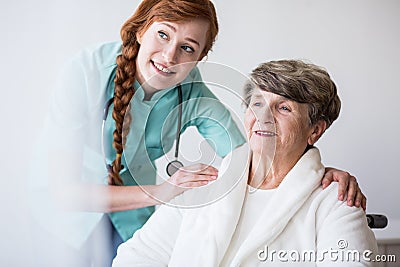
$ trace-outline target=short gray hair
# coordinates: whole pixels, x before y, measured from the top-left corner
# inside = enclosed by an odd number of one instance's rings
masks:
[[[330,77],[326,70],[316,65],[310,63],[306,63],[300,60],[279,60],[262,63],[250,73],[251,81],[246,84],[244,88],[244,97],[245,105],[248,106],[255,87],[265,91],[280,95],[291,100],[308,105],[308,113],[311,126],[320,120],[324,120],[327,124],[327,128],[338,118],[341,106],[341,102],[337,93],[337,87]]]

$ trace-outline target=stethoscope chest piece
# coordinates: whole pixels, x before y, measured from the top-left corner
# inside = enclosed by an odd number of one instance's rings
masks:
[[[183,167],[184,166],[183,163],[177,160],[172,160],[174,161],[169,162],[166,168],[166,171],[169,176],[171,176],[177,172],[179,168]]]
[[[175,160],[171,161],[167,164],[166,171],[169,176],[171,176],[180,168],[184,166],[183,163],[178,160],[179,149],[180,137],[181,126],[182,116],[182,91],[180,83],[178,86],[178,97],[179,101],[178,118],[178,122],[176,135],[175,154]]]

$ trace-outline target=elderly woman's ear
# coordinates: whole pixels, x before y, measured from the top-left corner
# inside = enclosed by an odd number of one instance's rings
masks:
[[[318,120],[312,127],[312,131],[311,134],[308,139],[308,145],[314,145],[322,135],[326,129],[327,128],[327,124],[326,121],[322,120]]]

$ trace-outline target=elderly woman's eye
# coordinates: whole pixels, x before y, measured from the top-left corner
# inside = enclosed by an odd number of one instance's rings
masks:
[[[291,111],[290,108],[284,105],[283,105],[279,107],[280,110],[290,112]]]
[[[261,106],[261,102],[253,102],[252,106],[253,105],[254,106],[258,106],[256,107]]]

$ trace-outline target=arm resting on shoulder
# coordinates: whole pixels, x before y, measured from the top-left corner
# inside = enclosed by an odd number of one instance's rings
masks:
[[[357,182],[357,179],[348,172],[329,167],[325,168],[325,174],[322,180],[322,185],[324,189],[334,181],[339,183],[338,196],[338,200],[344,200],[344,197],[347,193],[347,202],[348,206],[352,206],[361,207],[366,211],[366,204],[367,200],[365,196],[362,192]]]

